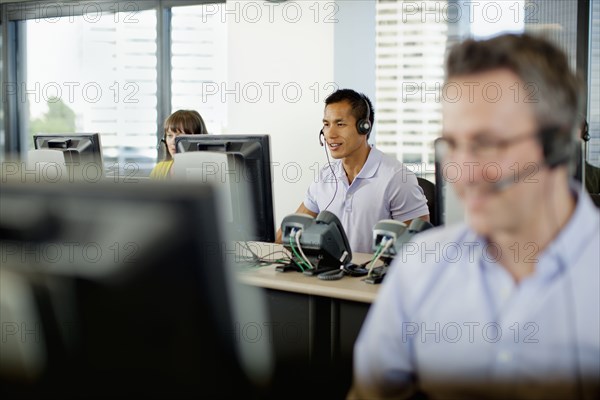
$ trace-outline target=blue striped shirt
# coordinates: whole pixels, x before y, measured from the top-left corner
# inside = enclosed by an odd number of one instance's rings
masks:
[[[495,260],[489,244],[464,225],[426,231],[405,247],[404,253],[396,257],[364,324],[355,346],[355,378],[358,386],[371,390],[373,396],[382,396],[403,391],[418,384],[422,390],[431,393],[448,391],[446,384],[454,385],[454,390],[464,384],[488,385],[499,384],[510,396],[527,397],[546,387],[549,382],[565,382],[551,396],[572,397],[578,389],[591,382],[597,385],[600,380],[600,214],[586,194],[579,193],[575,211],[558,236],[537,256],[535,272],[517,284],[507,271]],[[519,244],[514,247],[524,255],[535,250],[535,244]]]

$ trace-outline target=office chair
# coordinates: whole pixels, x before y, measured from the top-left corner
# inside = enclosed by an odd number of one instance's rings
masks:
[[[436,202],[436,189],[435,184],[425,178],[417,177],[418,185],[423,189],[425,196],[427,200],[427,204],[429,209],[430,221],[434,226],[438,226],[439,224],[438,210]]]

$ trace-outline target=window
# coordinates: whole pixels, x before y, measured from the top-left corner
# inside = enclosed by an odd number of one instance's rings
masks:
[[[600,0],[592,0],[591,4],[590,23],[590,38],[589,45],[590,47],[588,67],[589,74],[588,95],[588,113],[589,131],[591,139],[588,143],[588,161],[593,165],[600,166],[600,41],[597,39],[600,35]]]
[[[3,43],[2,26],[0,23],[0,162],[4,161],[5,153],[5,145],[4,122],[4,106],[3,108],[4,100],[3,96],[4,94],[4,89],[3,64]]]
[[[227,81],[227,23],[223,21],[221,9],[224,4],[211,5],[211,9],[207,10],[206,6],[197,6],[177,7],[172,10],[171,36],[172,86],[172,110],[183,109],[195,109],[202,115],[210,133],[221,133],[226,129],[227,113],[227,105],[220,97],[212,94],[222,92],[222,87]]]
[[[558,0],[550,2],[538,0],[518,0],[507,2],[483,0],[476,2],[467,2],[452,0],[442,0],[431,2],[413,2],[397,0],[378,0],[376,6],[377,13],[376,36],[376,82],[377,128],[376,145],[382,150],[405,162],[418,162],[408,160],[426,160],[422,165],[427,172],[434,171],[433,140],[438,137],[442,126],[440,92],[444,77],[444,64],[447,51],[453,44],[467,37],[484,38],[507,32],[529,32],[542,35],[553,41],[566,51],[575,70],[576,64],[577,34],[577,2],[566,0]],[[592,137],[590,144],[590,161],[600,163],[600,115],[598,111],[600,79],[599,66],[600,44],[598,40],[590,39],[590,130]],[[600,32],[600,0],[592,0],[591,39]],[[422,146],[415,146],[417,139]]]
[[[424,160],[430,161],[430,144],[441,130],[441,105],[437,94],[444,76],[443,67],[445,52],[449,44],[448,1],[424,2],[410,2],[377,0],[376,51],[376,80],[377,128],[376,145],[385,153],[392,154],[405,163],[420,163]],[[434,171],[434,163],[418,165],[415,172],[423,174]]]
[[[420,164],[422,161],[422,155],[419,153],[405,153],[404,152],[402,161],[403,163],[412,164]]]
[[[97,18],[89,16],[69,16],[57,19],[26,20],[27,45],[26,85],[21,94],[28,107],[27,147],[33,148],[32,135],[42,133],[100,132],[105,166],[110,170],[115,166],[122,168],[129,164],[144,171],[149,171],[155,163],[156,155],[157,87],[157,54],[156,35],[157,19],[155,9],[132,13],[102,14]]]
[[[203,0],[184,2],[162,1],[115,1],[111,2],[78,2],[71,5],[47,1],[7,4],[0,7],[20,47],[4,61],[16,72],[14,86],[18,88],[16,96],[11,96],[0,112],[6,109],[19,116],[18,121],[10,121],[21,144],[21,154],[33,146],[32,135],[40,133],[100,132],[106,170],[108,174],[134,170],[141,175],[148,175],[156,161],[158,140],[162,134],[162,119],[178,108],[195,109],[207,116],[206,123],[211,134],[224,131],[227,119],[226,104],[215,95],[204,101],[205,86],[220,84],[227,80],[227,25],[221,20],[218,8],[224,4],[208,4]],[[6,135],[0,134],[0,147]]]

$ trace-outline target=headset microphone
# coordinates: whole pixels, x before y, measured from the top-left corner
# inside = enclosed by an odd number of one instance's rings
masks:
[[[538,164],[528,163],[526,167],[518,170],[514,176],[509,177],[493,182],[489,185],[489,191],[493,193],[500,192],[507,189],[513,185],[519,183],[524,178],[530,177],[539,171],[539,169],[548,166],[546,165],[539,166]]]
[[[323,139],[324,135],[323,129],[322,129],[319,134],[319,139],[320,145],[324,147],[324,149],[327,159],[329,167],[333,176],[335,180],[335,190],[333,195],[330,201],[324,209],[324,211],[327,210],[334,200],[338,190],[338,181],[334,171],[333,168],[332,164],[329,158],[329,154],[326,147],[325,146],[326,140],[324,143]]]
[[[528,163],[524,169],[519,169],[515,176],[504,178],[490,184],[490,192],[500,192],[521,181],[523,177],[527,178],[538,172],[541,168],[547,168],[551,170],[560,165],[568,163],[573,153],[573,142],[567,134],[562,133],[561,129],[556,127],[542,128],[538,133],[538,139],[541,143],[543,152],[543,160],[541,164]]]

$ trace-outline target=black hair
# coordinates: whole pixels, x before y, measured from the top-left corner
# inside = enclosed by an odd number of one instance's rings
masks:
[[[367,101],[369,109],[369,114],[368,118],[372,127],[374,123],[374,111],[372,103],[367,96],[351,89],[339,89],[327,97],[325,101],[326,106],[332,104],[347,101],[351,104],[352,110],[352,114],[356,119],[358,121],[365,118],[367,114]],[[370,136],[370,132],[367,138]]]

